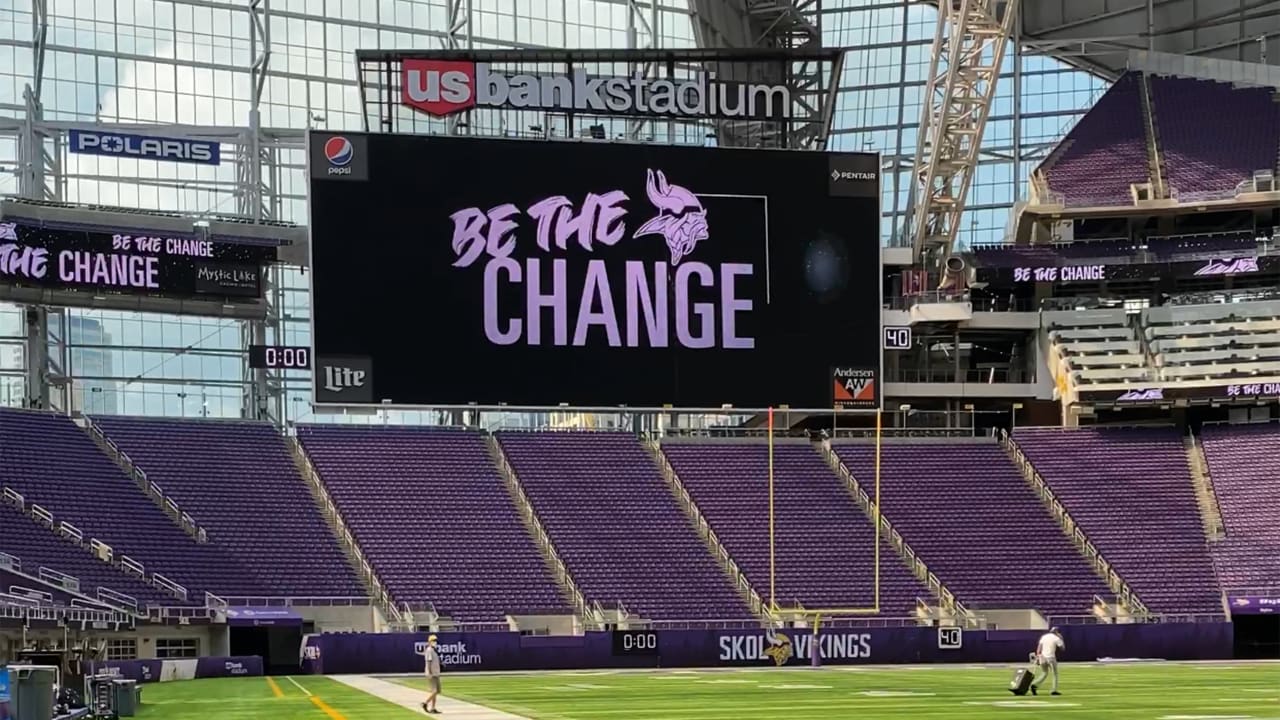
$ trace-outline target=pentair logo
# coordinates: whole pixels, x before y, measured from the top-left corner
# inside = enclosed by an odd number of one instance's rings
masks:
[[[324,147],[324,154],[330,165],[328,175],[351,175],[350,165],[354,157],[354,149],[352,144],[347,138],[340,136],[333,136],[326,141]]]

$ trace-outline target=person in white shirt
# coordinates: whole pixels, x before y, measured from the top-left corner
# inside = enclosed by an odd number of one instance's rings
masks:
[[[1055,627],[1039,639],[1035,655],[1036,662],[1040,669],[1041,673],[1031,686],[1032,693],[1037,695],[1037,687],[1052,675],[1052,688],[1051,695],[1060,695],[1058,688],[1058,669],[1057,652],[1065,648],[1060,629]]]
[[[426,701],[422,703],[422,708],[426,713],[437,714],[436,701],[441,689],[440,677],[442,668],[437,636],[432,633],[428,638],[428,642],[425,654],[425,673],[427,680],[429,694]]]

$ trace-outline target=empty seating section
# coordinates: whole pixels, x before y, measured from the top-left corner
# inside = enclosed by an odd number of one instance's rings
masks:
[[[78,580],[80,594],[97,599],[100,588],[111,592],[104,596],[113,598],[113,604],[120,605],[123,599],[109,594],[116,593],[132,598],[139,610],[149,605],[164,606],[185,604],[142,580],[94,557],[89,550],[57,535],[53,530],[40,524],[12,505],[0,502],[0,552],[17,558],[21,562],[20,571],[40,579],[42,567]]]
[[[782,443],[775,446],[774,469],[776,601],[784,607],[799,605],[809,608],[869,608],[874,606],[874,527],[843,482],[806,441],[801,444]],[[736,560],[758,594],[767,599],[769,590],[768,449],[764,444],[728,441],[719,443],[668,441],[662,447],[678,477],[731,556]],[[881,613],[891,617],[907,617],[914,613],[917,598],[929,599],[929,590],[911,574],[886,539],[881,540]]]
[[[1227,304],[1164,306],[1143,311],[1144,330],[1161,377],[1166,381],[1199,380],[1214,378],[1249,378],[1280,376],[1280,301],[1259,301]]]
[[[205,590],[220,595],[267,595],[257,580],[216,543],[197,543],[146,496],[69,417],[34,411],[0,410],[0,485],[8,485],[24,495],[27,501],[44,507],[58,519],[75,525],[87,538],[95,538],[111,546],[117,557],[122,554],[144,565],[148,574],[158,573],[187,588],[190,600],[202,603]]]
[[[634,434],[602,432],[501,432],[496,435],[553,545],[587,600],[609,606],[620,602],[632,614],[651,619],[750,619],[750,610],[691,523],[657,469],[656,463]]]
[[[1204,536],[1184,445],[1177,430],[1170,428],[1134,429],[1079,428],[1070,430],[1033,428],[1016,430],[1015,441],[1089,539],[1152,612],[1221,613],[1222,607],[1212,564]]]
[[[1141,74],[1127,73],[1119,78],[1067,134],[1065,138],[1040,168],[1051,190],[1062,195],[1065,204],[1072,206],[1111,206],[1132,204],[1130,185],[1149,182],[1146,130],[1142,114],[1140,91]]]
[[[1273,88],[1236,86],[1227,83],[1191,78],[1150,76],[1149,81],[1153,111],[1167,182],[1183,201],[1234,195],[1235,187],[1259,170],[1272,170],[1275,165],[1280,134],[1280,107],[1275,100]],[[1211,113],[1199,109],[1211,108]]]
[[[1226,532],[1225,540],[1211,545],[1224,590],[1280,590],[1280,513],[1276,502],[1280,497],[1280,477],[1275,470],[1276,459],[1280,457],[1280,425],[1206,426],[1200,436]]]
[[[243,421],[201,421],[143,418],[101,417],[94,422],[156,483],[207,530],[210,541],[226,548],[257,577],[264,593],[275,596],[356,597],[366,594],[294,464],[284,440],[270,423]]]
[[[1069,539],[1001,447],[993,441],[952,444],[932,443],[884,443],[881,455],[881,493],[886,516],[918,556],[952,593],[970,609],[1034,608],[1046,615],[1089,615],[1095,596],[1109,597],[1111,591]],[[869,483],[874,476],[874,445],[842,443],[837,446],[838,455],[855,476]]]
[[[456,429],[303,425],[297,428],[297,436],[356,541],[395,601],[403,603],[431,603],[437,612],[458,622],[501,622],[507,614],[570,613],[504,485],[480,433]]]
[[[1084,384],[1150,381],[1153,376],[1135,330],[1129,324],[1128,316],[1123,309],[1098,309],[1100,310],[1047,311],[1042,314],[1042,322],[1048,331],[1056,356],[1053,360],[1065,365],[1064,371],[1071,377],[1073,384]]]

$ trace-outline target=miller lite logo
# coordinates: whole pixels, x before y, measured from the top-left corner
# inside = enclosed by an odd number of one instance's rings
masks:
[[[324,381],[323,388],[331,392],[339,393],[347,389],[359,388],[364,386],[367,372],[346,367],[330,366],[324,366]]]

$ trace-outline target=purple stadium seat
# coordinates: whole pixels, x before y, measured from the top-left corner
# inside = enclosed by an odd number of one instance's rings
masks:
[[[586,599],[610,606],[621,602],[632,614],[651,619],[748,619],[752,613],[718,564],[658,472],[657,465],[634,434],[605,432],[504,432],[497,436],[544,528]]]
[[[1130,184],[1150,182],[1146,141],[1140,94],[1141,73],[1127,73],[1119,78],[1069,132],[1041,167],[1051,190],[1062,193],[1068,206],[1120,206],[1132,204]]]
[[[202,604],[205,590],[220,595],[267,595],[259,579],[238,564],[224,548],[214,543],[198,543],[174,522],[120,470],[70,418],[46,412],[0,409],[0,484],[8,485],[61,520],[72,523],[88,537],[96,538],[112,547],[117,556],[123,554],[144,565],[148,574],[159,573],[188,589],[190,600]]]
[[[1107,584],[1094,572],[1000,446],[993,442],[947,444],[888,442],[881,446],[881,494],[886,517],[934,574],[970,609],[1034,608],[1046,615],[1083,615],[1091,613],[1094,596],[1109,597]],[[874,476],[874,445],[844,442],[837,445],[837,453],[856,478],[869,486]]]
[[[1211,545],[1222,585],[1228,591],[1272,591],[1280,589],[1280,502],[1280,479],[1275,470],[1275,460],[1280,457],[1280,425],[1256,425],[1206,426],[1202,434],[1202,443],[1226,533],[1225,540]]]
[[[1230,195],[1239,183],[1251,177],[1256,170],[1270,170],[1275,167],[1280,136],[1280,107],[1275,100],[1273,88],[1233,86],[1227,83],[1189,78],[1151,76],[1150,83],[1153,111],[1168,184],[1177,190],[1181,201]],[[1213,112],[1203,112],[1201,108],[1212,108]]]
[[[247,421],[211,421],[126,417],[95,417],[95,423],[156,483],[207,531],[210,541],[225,548],[259,579],[264,593],[272,596],[361,597],[368,593],[352,568],[299,473],[281,435],[268,423]]]
[[[458,622],[501,622],[507,614],[572,613],[509,495],[480,433],[455,429],[396,426],[386,427],[299,425],[297,435],[359,546],[396,602],[431,603],[437,612]]]
[[[1013,438],[1090,540],[1153,613],[1222,613],[1223,607],[1200,518],[1185,450],[1176,428],[1081,428],[1069,429],[1030,428],[1017,430]]]
[[[41,567],[75,578],[80,584],[80,594],[97,599],[99,588],[127,596],[136,601],[139,610],[149,606],[175,606],[185,604],[140,579],[94,557],[87,549],[62,538],[53,531],[9,504],[0,503],[0,552],[16,557],[21,561],[21,571],[30,576],[39,577]]]
[[[784,608],[798,604],[811,609],[836,608],[871,608],[874,604],[874,526],[841,480],[808,442],[775,444],[774,471],[776,602]],[[724,442],[672,442],[663,443],[663,450],[687,491],[759,595],[769,599],[768,448],[760,443]],[[917,599],[930,599],[929,589],[912,575],[886,538],[881,540],[881,615],[902,618],[914,615]]]

